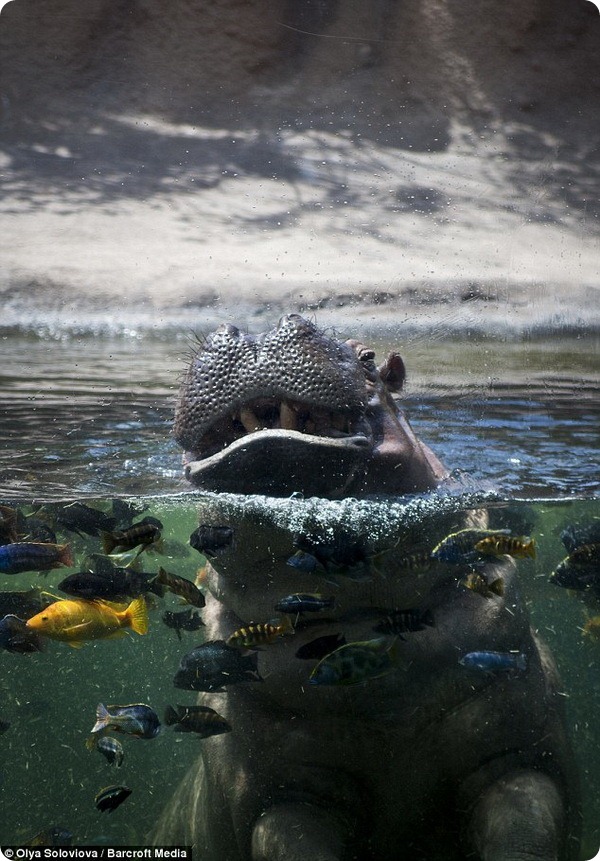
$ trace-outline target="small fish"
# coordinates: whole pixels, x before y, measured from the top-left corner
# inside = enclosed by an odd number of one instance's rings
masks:
[[[286,564],[287,565],[303,572],[312,573],[319,567],[319,562],[314,555],[301,550],[299,550],[287,559]]]
[[[99,811],[103,812],[107,811],[112,812],[130,796],[132,790],[126,786],[112,785],[102,789],[95,797],[95,805]]]
[[[395,610],[390,613],[373,628],[374,632],[385,634],[392,634],[400,636],[405,633],[411,633],[424,630],[429,626],[433,626],[434,622],[432,614],[430,610],[423,611],[419,608],[413,608],[405,610]]]
[[[175,688],[195,691],[222,692],[225,685],[256,681],[263,681],[258,672],[257,662],[258,658],[256,653],[246,655],[239,649],[229,646],[222,640],[213,640],[204,643],[182,657],[178,671],[173,679]]]
[[[260,645],[265,645],[272,644],[278,637],[295,633],[294,626],[287,615],[280,623],[252,623],[235,631],[226,641],[226,645],[238,648],[253,648]]]
[[[189,580],[176,574],[171,573],[160,567],[158,571],[157,582],[161,584],[172,593],[182,598],[189,604],[198,608],[203,608],[206,602],[203,594],[197,586]]]
[[[569,554],[573,553],[579,547],[590,544],[595,544],[600,542],[600,520],[596,520],[583,525],[569,525],[561,532],[560,537]]]
[[[600,616],[597,616],[588,618],[584,625],[582,630],[584,635],[592,639],[596,640],[600,640]]]
[[[14,615],[7,615],[0,620],[0,648],[10,652],[25,654],[23,653],[39,652],[43,651],[44,646],[41,637],[35,632],[29,629],[26,622]]]
[[[346,644],[347,641],[342,633],[335,633],[337,634],[323,635],[305,644],[297,650],[295,654],[296,658],[304,660],[320,660],[333,652],[340,647]]]
[[[197,610],[190,608],[181,612],[165,611],[162,616],[162,620],[166,626],[174,630],[181,641],[181,630],[190,631],[198,631],[204,624]]]
[[[19,538],[17,527],[17,510],[5,505],[0,505],[0,545],[17,542]]]
[[[600,543],[592,543],[579,546],[572,551],[567,558],[571,565],[594,568],[600,576]]]
[[[395,566],[402,570],[405,570],[411,573],[417,573],[426,571],[432,568],[436,561],[432,556],[431,548],[422,548],[402,557],[395,562]]]
[[[60,826],[54,826],[41,831],[27,841],[21,843],[22,846],[31,847],[51,847],[70,846],[72,842],[73,836],[72,832]]]
[[[105,602],[68,599],[57,601],[26,622],[27,628],[43,636],[63,641],[74,647],[80,647],[83,642],[96,639],[103,639],[126,635],[123,629],[128,628],[143,636],[148,630],[148,614],[144,597],[135,598],[124,610],[119,610]]]
[[[140,522],[120,531],[102,531],[101,536],[104,553],[108,555],[116,551],[130,550],[141,545],[142,550],[158,543],[161,535],[162,525],[156,518],[146,517]]]
[[[90,536],[98,536],[101,531],[109,531],[115,528],[117,521],[115,517],[95,508],[78,501],[68,503],[56,503],[45,505],[42,509],[51,515],[57,524],[66,529],[79,534],[83,533]]]
[[[4,733],[10,728],[11,724],[12,723],[2,720],[0,720],[0,735]]]
[[[499,531],[480,529],[464,529],[448,535],[432,550],[431,556],[438,561],[453,564],[460,564],[472,562],[479,557],[479,552],[475,550],[475,544],[492,535],[499,535]]]
[[[73,563],[70,546],[66,544],[53,544],[41,542],[19,542],[0,546],[0,573],[15,574],[30,571],[47,571],[64,566],[71,567]]]
[[[555,585],[575,591],[584,591],[600,585],[600,571],[596,565],[581,565],[573,564],[570,555],[560,562],[552,573],[550,574],[549,581]]]
[[[224,718],[211,708],[204,706],[186,706],[178,705],[176,710],[171,706],[167,706],[163,722],[168,726],[174,726],[176,732],[193,732],[202,738],[206,738],[231,731],[232,727]]]
[[[464,655],[458,662],[463,666],[472,669],[482,670],[488,672],[512,670],[524,671],[528,667],[525,653],[488,651],[474,651]]]
[[[153,739],[159,734],[161,725],[157,714],[152,708],[144,704],[116,705],[106,705],[99,703],[96,710],[96,722],[91,731],[92,735],[98,733],[106,733],[112,731],[119,732],[145,739]]]
[[[18,616],[21,619],[25,620],[35,615],[57,599],[48,593],[43,591],[36,587],[22,591],[0,591],[0,619],[9,614]]]
[[[476,572],[471,572],[460,582],[467,588],[483,597],[490,598],[494,596],[502,597],[505,593],[504,580],[500,577],[496,578],[488,583],[486,577]]]
[[[124,760],[124,751],[123,747],[119,741],[111,736],[103,736],[96,740],[95,748],[102,753],[111,766],[113,764],[117,767],[121,767]]]
[[[398,664],[395,640],[391,644],[384,637],[360,642],[352,642],[342,646],[323,658],[312,671],[309,678],[309,683],[313,685],[323,685],[348,686],[379,678],[389,674]]]
[[[134,518],[141,516],[148,508],[147,504],[136,505],[120,498],[113,498],[111,507],[113,515],[117,522],[121,528],[128,527],[132,525]]]
[[[233,540],[233,529],[228,526],[218,526],[200,525],[190,536],[189,542],[192,547],[200,553],[208,557],[214,558],[221,552],[231,545]]]
[[[57,588],[73,597],[91,600],[99,598],[114,600],[118,598],[134,598],[152,592],[160,597],[164,597],[165,587],[158,582],[158,574],[154,574],[132,570],[116,566],[107,557],[99,556],[94,558],[95,571],[82,571],[69,575],[60,582]]]
[[[319,593],[294,593],[283,598],[276,604],[274,609],[279,612],[300,615],[307,612],[319,612],[325,610],[332,610],[335,604],[335,598],[325,596]]]
[[[369,578],[373,554],[369,552],[364,539],[344,531],[337,531],[334,538],[330,540],[314,539],[306,535],[296,534],[293,540],[294,546],[306,554],[313,556],[326,572],[339,574],[356,580]],[[298,558],[296,553],[287,563],[302,570],[311,570],[303,568],[299,562],[309,563],[304,557]],[[296,557],[296,564],[291,562]]]
[[[502,533],[497,533],[488,536],[477,542],[474,549],[479,553],[486,555],[498,556],[507,555],[520,559],[529,558],[535,558],[536,552],[534,538],[516,537]]]

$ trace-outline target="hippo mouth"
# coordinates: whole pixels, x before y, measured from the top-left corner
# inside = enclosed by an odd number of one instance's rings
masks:
[[[364,468],[372,449],[372,435],[370,426],[364,418],[355,419],[347,414],[312,408],[308,404],[289,400],[276,401],[264,398],[242,406],[232,415],[217,421],[197,443],[194,451],[185,453],[185,475],[195,486],[227,492],[238,492],[243,487],[253,492],[280,496],[299,491],[313,495],[325,495],[333,492],[344,493],[348,486]]]

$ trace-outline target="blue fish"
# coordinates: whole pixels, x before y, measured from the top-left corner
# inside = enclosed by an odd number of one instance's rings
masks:
[[[279,612],[294,614],[301,614],[305,612],[316,612],[333,608],[335,603],[335,597],[327,597],[318,593],[296,593],[287,596],[279,601],[274,608]]]
[[[286,564],[299,570],[310,573],[314,572],[319,567],[319,563],[316,557],[312,554],[299,549],[292,556],[287,559]]]
[[[0,572],[6,574],[14,574],[31,571],[47,571],[64,565],[68,567],[74,565],[69,544],[54,544],[42,542],[20,542],[0,546]]]
[[[458,662],[465,667],[490,672],[512,670],[525,671],[527,666],[527,662],[525,653],[488,651],[475,651],[465,654]]]

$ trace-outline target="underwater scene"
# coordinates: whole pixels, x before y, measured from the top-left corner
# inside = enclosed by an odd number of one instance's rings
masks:
[[[535,635],[548,645],[560,674],[560,693],[580,780],[583,805],[582,860],[593,857],[600,846],[600,513],[599,501],[597,344],[576,336],[512,341],[480,335],[425,343],[419,335],[398,346],[385,331],[366,333],[378,356],[400,347],[409,372],[402,404],[415,432],[453,472],[444,490],[401,497],[330,500],[203,493],[185,482],[180,449],[171,434],[176,393],[194,341],[173,332],[95,334],[7,331],[4,335],[0,436],[0,845],[146,845],[155,839],[156,825],[203,746],[238,730],[226,703],[235,691],[269,686],[270,656],[278,651],[292,674],[297,666],[315,695],[324,687],[338,687],[357,711],[381,678],[401,688],[412,672],[405,656],[448,623],[436,612],[441,588],[455,595],[459,610],[468,605],[484,616],[501,603],[526,607]],[[444,683],[485,690],[499,679],[506,692],[536,670],[538,657],[519,641],[499,649],[468,647],[457,637]],[[244,563],[257,586],[256,613],[221,642],[206,636],[206,594],[219,588],[212,565],[243,592]],[[385,744],[390,717],[382,712],[377,737]],[[197,705],[197,691],[210,692],[212,708]],[[353,630],[369,631],[357,642]]]

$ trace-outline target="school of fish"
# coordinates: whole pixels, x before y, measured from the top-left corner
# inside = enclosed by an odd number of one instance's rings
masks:
[[[151,614],[167,593],[188,605],[179,611],[164,610],[160,621],[177,635],[174,648],[191,632],[202,632],[203,572],[200,568],[196,583],[160,566],[154,571],[141,570],[141,559],[163,550],[162,524],[153,516],[135,520],[142,513],[116,500],[111,513],[78,502],[43,506],[29,514],[0,505],[0,573],[11,578],[30,573],[46,574],[57,568],[79,568],[60,581],[57,588],[66,598],[19,579],[20,590],[0,589],[0,649],[17,654],[41,652],[53,639],[79,649],[85,642],[149,634]],[[270,619],[249,619],[225,640],[206,640],[183,654],[172,684],[174,689],[195,692],[226,692],[229,685],[261,683],[260,651],[276,648],[279,639],[295,634],[296,626],[337,613],[335,578],[357,580],[379,576],[376,557],[370,556],[362,542],[338,536],[332,544],[316,544],[297,534],[290,543],[289,568],[324,575],[322,592],[282,592]],[[318,637],[299,648],[294,658],[315,662],[309,677],[310,686],[361,686],[402,669],[402,641],[436,624],[428,607],[375,607],[371,639],[347,643],[344,632]],[[493,601],[504,593],[502,578],[486,579],[485,564],[490,557],[510,556],[521,561],[536,558],[536,540],[504,530],[464,529],[449,534],[432,548],[418,547],[400,561],[408,576],[437,564],[456,575],[457,588],[470,590],[479,600]],[[236,729],[212,708],[188,704],[166,705],[162,724],[155,709],[143,703],[117,705],[97,703],[94,722],[85,745],[101,754],[112,768],[123,768],[128,738],[154,740],[167,728],[204,739]],[[586,527],[567,527],[561,536],[568,555],[556,565],[549,581],[581,597],[586,607],[583,635],[600,641],[600,615],[590,615],[590,607],[600,599],[600,527],[594,524]],[[527,672],[527,656],[516,649],[502,652],[480,650],[457,655],[457,662],[466,673],[509,674]],[[190,537],[190,547],[209,559],[235,540],[231,528],[200,526]],[[132,793],[122,784],[101,788],[93,800],[99,811],[114,812]],[[71,832],[57,826],[38,832],[29,845],[62,845],[73,838]],[[57,533],[74,533],[101,545],[77,562],[70,541],[57,539]],[[337,623],[354,617],[352,610],[335,614]],[[0,720],[0,733],[10,731],[10,724]]]

